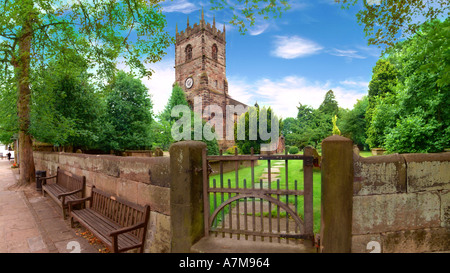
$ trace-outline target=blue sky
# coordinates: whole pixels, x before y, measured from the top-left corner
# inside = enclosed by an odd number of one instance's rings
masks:
[[[240,34],[237,27],[227,24],[232,15],[231,10],[211,11],[209,1],[175,0],[163,3],[163,11],[167,20],[167,31],[174,36],[176,24],[181,32],[185,27],[188,16],[191,25],[200,20],[202,7],[204,7],[205,20],[212,23],[214,15],[216,19],[216,25],[220,28],[225,23],[227,42],[227,76],[229,84],[229,94],[234,98],[250,105],[257,101],[259,105],[271,106],[279,116],[284,118],[296,116],[299,103],[317,108],[323,100],[326,92],[332,89],[340,106],[351,109],[358,99],[367,94],[367,87],[372,75],[372,69],[379,57],[381,50],[375,46],[368,46],[363,29],[357,22],[356,16],[359,6],[344,10],[332,0],[292,0],[292,10],[284,13],[281,18],[267,20],[257,19],[255,26],[249,29],[245,35]],[[151,80],[143,79],[152,96],[155,112],[161,111],[167,102],[175,78],[174,65],[174,45],[167,50],[167,55],[158,63],[149,66],[156,71]]]

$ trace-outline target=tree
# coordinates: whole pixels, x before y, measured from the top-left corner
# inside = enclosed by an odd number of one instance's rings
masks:
[[[342,118],[338,121],[340,130],[341,128],[342,135],[352,139],[353,143],[357,145],[362,149],[368,149],[366,142],[367,136],[366,131],[367,127],[366,112],[368,105],[368,96],[364,96],[362,99],[358,100],[352,109],[348,111],[343,111]]]
[[[390,47],[400,40],[416,34],[419,30],[422,24],[427,21],[436,19],[442,16],[448,16],[450,10],[450,6],[448,0],[405,0],[401,1],[395,0],[384,0],[374,1],[362,0],[364,8],[357,13],[358,22],[363,25],[365,34],[370,37],[368,43],[372,45],[384,45]],[[347,8],[352,5],[356,4],[359,0],[335,0],[342,4],[342,8]],[[420,18],[424,21],[419,21]]]
[[[115,61],[120,55],[132,69],[137,70],[143,75],[151,75],[151,70],[146,69],[144,63],[159,61],[172,40],[164,30],[165,20],[157,3],[143,0],[127,1],[115,1],[111,0],[97,1],[84,0],[61,2],[50,0],[1,0],[0,5],[0,51],[1,77],[9,77],[14,80],[17,86],[20,172],[19,183],[28,183],[34,181],[34,166],[32,150],[32,141],[29,129],[30,125],[30,114],[31,96],[30,73],[49,60],[57,56],[66,54],[68,49],[76,50],[89,63],[91,68],[96,68],[99,76],[113,75],[115,67]],[[12,67],[15,73],[7,73]]]
[[[374,0],[336,0],[334,1],[341,4],[341,8],[347,9],[359,3],[360,9],[356,16],[359,23],[364,26],[364,32],[369,38],[367,44],[391,47],[399,40],[413,35],[418,32],[420,25],[426,21],[448,16],[450,10],[450,6],[448,0]],[[233,15],[229,23],[239,27],[239,31],[243,34],[247,31],[247,24],[253,26],[257,17],[265,19],[274,18],[279,18],[283,13],[288,11],[291,7],[289,1],[278,0],[256,0],[252,1],[240,0],[233,1],[219,0],[211,0],[214,10],[229,9],[233,11]]]
[[[334,92],[331,90],[329,90],[325,95],[324,99],[320,106],[319,106],[318,110],[322,112],[323,114],[332,116],[337,114],[339,109],[338,104],[335,98]]]
[[[140,80],[133,77],[133,76],[122,71],[119,71],[116,77],[108,87],[106,94],[106,103],[107,107],[106,116],[106,124],[110,125],[112,130],[105,132],[103,143],[108,146],[106,148],[120,151],[127,150],[131,150],[147,148],[151,147],[151,125],[153,121],[152,112],[152,103],[146,87]]]
[[[182,105],[189,106],[189,105],[186,98],[184,90],[180,87],[178,83],[176,83],[173,87],[171,95],[164,109],[160,115],[159,116],[161,120],[172,121],[176,118],[171,116],[171,112],[174,107],[178,105]]]
[[[229,9],[234,13],[229,23],[239,27],[239,31],[243,34],[247,31],[247,22],[252,26],[254,25],[256,16],[261,16],[265,19],[281,17],[282,13],[290,9],[289,1],[281,0],[255,0],[251,1],[245,0],[230,1],[224,0],[210,0],[213,5],[212,10],[216,10]]]
[[[84,150],[95,148],[98,142],[102,127],[99,119],[104,113],[105,107],[103,98],[91,82],[93,75],[87,72],[87,67],[85,63],[76,61],[83,59],[75,54],[69,58],[66,56],[61,56],[57,59],[49,62],[47,66],[33,74],[32,83],[33,85],[32,102],[30,117],[30,132],[35,140],[50,143],[56,146],[64,146],[71,147],[75,149],[80,148]]]
[[[397,84],[398,80],[397,81],[398,72],[394,65],[387,60],[383,59],[379,59],[376,63],[375,67],[372,70],[372,78],[369,84],[368,94],[369,104],[372,105],[374,100],[376,96],[383,96],[388,93],[392,93],[393,89]]]
[[[18,131],[17,101],[17,95],[16,86],[14,82],[8,77],[2,78],[0,76],[0,118],[0,143],[7,144],[12,142],[12,138]]]
[[[450,91],[448,78],[450,58],[448,31],[450,27],[450,20],[448,17],[443,23],[438,20],[426,23],[418,30],[420,34],[398,44],[388,52],[388,60],[395,65],[398,72],[398,83],[390,94],[383,97],[377,96],[371,124],[368,130],[368,143],[373,134],[378,137],[372,141],[377,141],[389,152],[439,152],[450,145]],[[369,130],[377,130],[376,134]]]
[[[235,142],[241,154],[251,154],[251,148],[253,148],[255,154],[259,154],[261,151],[261,145],[271,143],[271,141],[274,141],[273,136],[275,132],[272,125],[272,119],[279,119],[270,107],[266,109],[264,106],[262,109],[255,103],[255,107],[251,107],[251,109],[249,109],[238,118],[239,119],[237,123],[235,123],[234,130]],[[265,130],[268,134],[270,131],[270,138],[265,140],[260,131],[265,129],[260,127],[264,125],[261,123],[264,117],[262,113],[266,113],[266,126]],[[242,126],[243,123],[246,126],[239,128],[238,125]],[[278,131],[277,137],[281,136],[280,135],[280,131]]]
[[[367,142],[371,148],[381,146],[384,140],[384,132],[388,125],[385,121],[392,118],[392,116],[386,116],[386,113],[391,113],[390,109],[384,109],[384,112],[377,113],[378,117],[383,117],[377,121],[379,122],[373,122],[375,107],[378,101],[380,101],[390,94],[393,94],[394,90],[398,83],[398,77],[399,75],[396,67],[388,60],[382,58],[377,61],[372,71],[373,72],[371,81],[369,82],[368,99],[368,104],[365,116],[368,122],[367,135]]]
[[[171,116],[171,112],[173,108],[177,105],[182,105],[189,106],[183,89],[176,82],[172,89],[172,92],[164,109],[157,117],[159,119],[154,124],[154,137],[153,137],[155,145],[158,146],[164,150],[168,150],[170,146],[174,141],[171,134],[171,129],[176,118]]]
[[[190,107],[188,102],[186,98],[184,90],[176,83],[173,87],[172,92],[164,109],[158,116],[157,135],[159,136],[154,139],[163,149],[167,150],[171,144],[175,142],[172,136],[171,131],[172,128],[177,119],[182,117],[172,117],[172,109],[176,106],[185,106]],[[197,122],[201,122],[203,131],[204,126],[209,130],[213,132],[215,128],[211,128],[209,124],[199,115],[190,108],[189,107],[190,119],[191,130],[190,134],[190,139],[195,139],[195,128],[194,124]],[[202,131],[202,136],[200,141],[204,142],[207,146],[208,151],[208,155],[217,155],[219,152],[219,147],[218,142],[216,138],[210,140],[206,139]]]

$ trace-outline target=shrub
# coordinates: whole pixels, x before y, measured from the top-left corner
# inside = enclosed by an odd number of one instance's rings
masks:
[[[235,154],[235,150],[236,146],[231,146],[233,147],[229,147],[225,152],[227,154],[234,155]]]
[[[299,152],[299,148],[295,146],[291,146],[289,149],[289,154],[297,154]]]

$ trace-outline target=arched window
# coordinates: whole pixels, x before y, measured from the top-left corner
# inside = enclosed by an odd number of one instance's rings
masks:
[[[185,51],[186,61],[188,61],[192,59],[192,47],[190,44],[186,46]]]
[[[215,43],[212,47],[212,58],[217,61],[218,57],[218,49],[216,44]]]

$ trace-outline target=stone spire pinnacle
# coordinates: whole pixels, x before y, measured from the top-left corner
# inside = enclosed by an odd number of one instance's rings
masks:
[[[187,16],[187,27],[189,27],[189,16]]]

